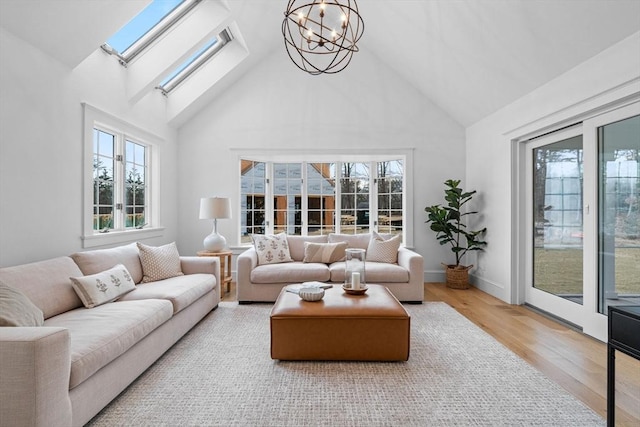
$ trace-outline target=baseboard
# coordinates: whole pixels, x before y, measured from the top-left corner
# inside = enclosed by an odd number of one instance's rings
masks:
[[[431,283],[444,283],[446,280],[445,274],[444,270],[428,270],[424,272],[424,282]]]
[[[508,295],[510,291],[500,284],[489,280],[481,276],[474,274],[469,275],[471,285],[493,296],[506,302],[508,302]],[[428,270],[424,272],[424,282],[429,283],[442,283],[446,282],[446,276],[444,270]]]
[[[499,299],[506,302],[510,302],[508,298],[510,291],[500,284],[489,280],[481,276],[474,274],[470,274],[469,276],[471,284],[482,291]]]

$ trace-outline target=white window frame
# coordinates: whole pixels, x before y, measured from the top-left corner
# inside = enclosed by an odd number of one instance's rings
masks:
[[[83,242],[83,248],[88,248],[100,246],[133,242],[138,240],[163,236],[164,227],[160,227],[159,206],[159,167],[159,149],[163,141],[160,137],[154,135],[88,104],[83,103],[83,174],[83,230],[81,238]],[[123,148],[126,140],[145,145],[147,174],[146,180],[147,192],[145,219],[148,225],[141,229],[125,229],[123,220],[115,217],[120,216],[124,217],[124,207],[121,211],[121,215],[114,215],[114,228],[105,233],[93,229],[93,180],[93,134],[95,128],[116,136]],[[124,166],[115,162],[114,168],[115,194],[122,193],[116,179],[116,174],[123,179],[125,174]]]
[[[404,219],[402,235],[404,247],[413,248],[413,149],[408,149],[370,149],[366,155],[356,150],[316,150],[312,152],[301,152],[285,150],[238,150],[238,164],[243,160],[249,160],[267,163],[266,170],[269,181],[266,186],[265,207],[266,211],[265,218],[268,224],[265,228],[265,233],[273,233],[273,220],[272,185],[273,179],[272,164],[277,163],[303,163],[303,174],[308,163],[335,163],[338,169],[342,163],[371,163],[370,189],[374,188],[375,184],[374,180],[377,176],[377,168],[374,167],[376,162],[402,160],[404,165],[403,188],[403,207]],[[377,230],[377,194],[370,196],[370,210],[373,214],[370,218],[370,230]],[[339,186],[336,193],[336,212],[341,212]],[[303,185],[302,208],[306,207],[306,185]],[[241,226],[238,222],[237,242],[241,243]],[[303,220],[302,234],[306,235],[307,224]],[[238,194],[241,194],[240,181],[240,175],[238,175]],[[340,233],[340,221],[336,223],[336,233]],[[240,205],[236,210],[240,213]]]

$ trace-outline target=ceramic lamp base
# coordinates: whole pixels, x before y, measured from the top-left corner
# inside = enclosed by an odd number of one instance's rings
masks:
[[[223,236],[219,234],[214,232],[206,237],[203,242],[204,249],[209,252],[219,252],[225,249],[226,245],[226,240]]]

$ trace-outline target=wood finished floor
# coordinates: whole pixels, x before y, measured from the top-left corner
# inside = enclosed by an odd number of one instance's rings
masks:
[[[548,318],[524,306],[509,305],[475,288],[464,290],[449,289],[443,283],[425,283],[425,301],[441,301],[447,303],[519,356],[561,386],[606,419],[606,389],[607,377],[606,373],[607,351],[605,344],[554,320]],[[621,426],[640,427],[640,362],[617,351],[616,364],[616,425]],[[224,301],[235,301],[235,283],[232,282],[231,291],[224,296]]]

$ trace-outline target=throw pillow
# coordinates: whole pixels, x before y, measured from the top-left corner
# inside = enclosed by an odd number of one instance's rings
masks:
[[[159,247],[148,246],[138,242],[137,244],[143,272],[142,283],[146,283],[183,275],[181,268],[180,257],[175,242]]]
[[[290,255],[286,234],[284,232],[276,235],[252,235],[254,246],[258,256],[258,265],[289,262],[293,261]]]
[[[343,261],[345,257],[345,251],[347,247],[347,242],[331,243],[319,243],[305,242],[304,246],[305,248],[305,252],[303,262],[308,263],[322,263],[329,264],[340,261]]]
[[[8,326],[29,327],[42,326],[44,322],[43,312],[30,300],[22,293],[18,290],[0,282],[0,327]]]
[[[135,284],[130,274],[122,264],[118,264],[111,269],[91,275],[79,277],[71,277],[72,286],[84,304],[88,308],[92,308],[105,303],[114,301],[121,296],[135,289]]]
[[[367,261],[390,263],[397,263],[397,255],[401,242],[401,235],[397,235],[385,240],[381,235],[374,231],[368,246],[366,257]]]

